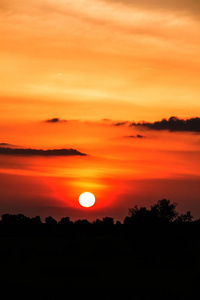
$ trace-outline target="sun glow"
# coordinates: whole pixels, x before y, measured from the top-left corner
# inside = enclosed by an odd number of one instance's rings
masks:
[[[82,193],[79,197],[79,202],[81,206],[86,207],[90,207],[94,205],[95,201],[95,197],[92,193],[88,192],[86,192]]]

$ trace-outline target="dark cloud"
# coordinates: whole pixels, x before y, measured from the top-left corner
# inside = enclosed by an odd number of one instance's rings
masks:
[[[137,135],[133,136],[135,135],[123,136],[126,138],[145,138],[145,136],[138,134]]]
[[[44,121],[47,123],[56,123],[63,122],[67,122],[67,120],[62,120],[58,118],[51,118],[53,119],[48,119]]]
[[[118,127],[119,126],[123,126],[127,124],[127,121],[123,122],[114,123],[113,125]]]
[[[83,153],[80,152],[74,149],[56,149],[48,150],[34,149],[26,148],[28,149],[9,148],[0,147],[0,154],[6,155],[10,155],[29,156],[87,156],[87,154]]]
[[[133,122],[135,123],[130,124],[130,126],[142,127],[154,130],[168,130],[172,132],[178,132],[176,131],[183,132],[200,132],[200,118],[196,117],[197,118],[184,119],[180,119],[176,117],[171,117],[167,120],[168,119],[162,119],[161,121],[157,121],[152,123],[147,122],[137,123]]]

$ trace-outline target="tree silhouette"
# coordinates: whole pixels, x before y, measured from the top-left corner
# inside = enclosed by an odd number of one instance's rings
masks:
[[[104,217],[103,220],[104,224],[109,227],[112,227],[114,224],[114,219],[110,217]]]
[[[178,215],[178,211],[177,213],[176,208],[177,204],[175,203],[170,204],[170,200],[164,199],[160,200],[159,199],[158,203],[152,206],[151,207],[151,212],[153,213],[154,217],[158,217],[162,222],[172,222]]]
[[[45,223],[48,225],[53,226],[57,224],[57,221],[50,216],[45,218]]]
[[[189,211],[185,214],[181,214],[177,216],[176,221],[176,222],[183,223],[191,222],[193,218],[193,216],[192,216],[190,211]]]
[[[57,221],[50,216],[48,217],[46,217],[45,220],[46,228],[48,233],[55,233],[57,226]]]
[[[176,210],[176,203],[170,203],[170,200],[162,199],[148,209],[145,207],[138,208],[137,204],[134,208],[129,208],[129,212],[123,223],[116,221],[115,225],[113,217],[105,217],[101,220],[98,219],[91,223],[85,219],[72,222],[69,217],[63,217],[60,221],[56,221],[53,217],[49,216],[45,218],[45,223],[42,223],[39,215],[34,218],[30,218],[21,214],[14,215],[8,214],[3,214],[0,223],[0,234],[18,235],[22,234],[56,234],[60,236],[85,235],[101,235],[109,234],[111,235],[115,233],[120,234],[130,234],[130,236],[137,235],[137,237],[148,239],[154,236],[156,240],[156,232],[161,237],[162,236],[166,237],[166,232],[168,231],[172,238],[173,233],[171,230],[172,227],[174,232],[179,229],[179,235],[184,235],[184,228],[186,228],[190,231],[192,227],[195,235],[198,231],[200,226],[200,219],[193,222],[193,218],[190,211],[184,214],[179,214]]]

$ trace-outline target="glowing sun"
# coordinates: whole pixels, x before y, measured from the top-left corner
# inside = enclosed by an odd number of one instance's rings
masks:
[[[94,205],[95,201],[95,197],[92,193],[88,192],[86,192],[82,193],[79,197],[79,202],[81,206],[86,207],[90,207]]]

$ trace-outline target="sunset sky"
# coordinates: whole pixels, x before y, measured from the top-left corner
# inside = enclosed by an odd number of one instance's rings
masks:
[[[122,221],[128,213],[128,209],[135,205],[148,207],[164,197],[178,204],[177,210],[184,212],[190,209],[194,218],[200,218],[200,77],[200,0],[122,0],[30,0],[2,0],[0,6],[0,148],[7,148],[0,151],[0,215],[7,213],[23,213],[29,216],[39,215],[43,217],[50,215],[57,219],[67,215],[73,220],[86,218],[90,220],[109,216]],[[54,150],[47,156],[44,150],[40,156],[26,153],[28,148],[45,150],[62,149],[74,149],[87,155],[65,155],[55,156]],[[78,202],[79,195],[85,191],[93,193],[97,200],[92,208],[82,208]],[[15,149],[25,149],[25,154],[18,154]]]

